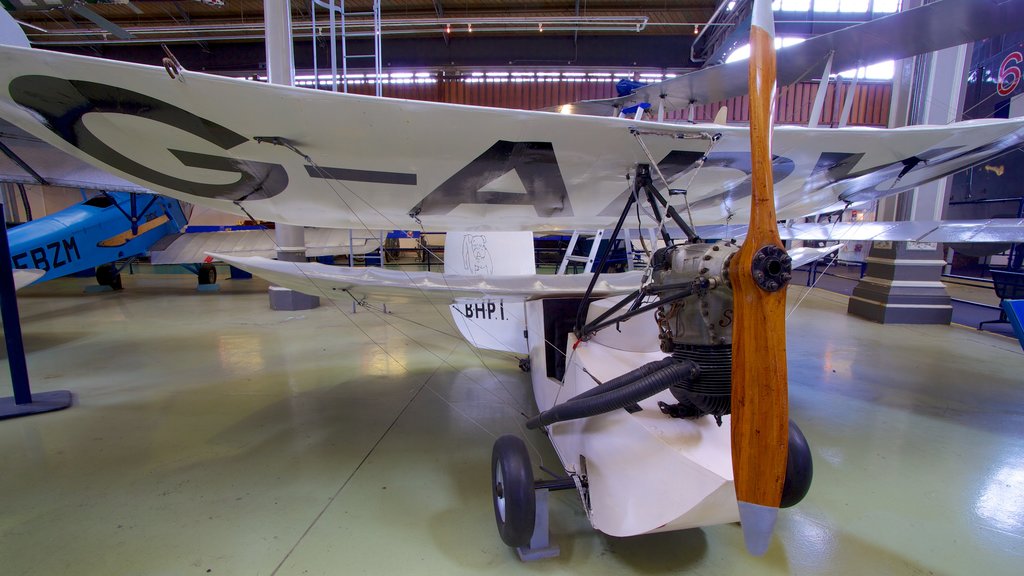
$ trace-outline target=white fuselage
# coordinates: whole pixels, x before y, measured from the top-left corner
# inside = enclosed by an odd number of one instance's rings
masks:
[[[657,401],[677,402],[667,390],[639,403],[642,410],[634,413],[619,410],[598,416],[553,424],[548,429],[550,439],[566,471],[581,483],[585,475],[586,488],[581,488],[584,505],[594,528],[612,536],[628,536],[739,521],[732,469],[728,415],[720,427],[710,415],[693,420],[672,418],[660,412]],[[533,389],[540,412],[596,386],[595,378],[604,382],[667,355],[658,349],[657,328],[652,311],[601,332],[598,337],[575,346],[576,338],[570,333],[566,349],[566,369],[563,383],[548,376],[546,368],[546,344],[543,300],[526,302]],[[595,316],[605,300],[591,305],[590,317]]]

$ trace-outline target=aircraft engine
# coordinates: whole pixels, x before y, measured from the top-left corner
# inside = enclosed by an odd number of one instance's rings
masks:
[[[624,319],[656,308],[655,316],[658,326],[661,350],[671,356],[643,365],[565,401],[528,420],[526,426],[533,429],[559,422],[592,416],[628,407],[668,388],[678,403],[671,405],[659,401],[659,406],[666,415],[679,418],[696,418],[711,414],[721,426],[723,417],[731,412],[733,292],[728,276],[730,259],[740,250],[735,241],[720,241],[715,243],[692,243],[675,245],[658,250],[653,256],[651,282],[638,291],[636,299],[627,298],[582,328],[578,337],[585,342],[600,330],[614,325]],[[783,250],[773,248],[755,257],[755,278],[767,286],[783,284],[788,278],[791,259]],[[632,306],[618,317],[607,316],[630,301]],[[656,296],[659,301],[641,304],[649,296]]]
[[[668,302],[659,308],[656,315],[662,350],[678,361],[691,361],[700,367],[699,377],[672,385],[670,391],[679,403],[675,405],[661,404],[662,411],[675,417],[692,418],[710,414],[721,424],[721,417],[730,413],[731,388],[733,292],[728,280],[729,260],[739,249],[735,241],[711,243],[687,244],[667,247],[656,252],[653,259],[654,275],[650,291]],[[672,299],[681,292],[694,292],[689,297]]]

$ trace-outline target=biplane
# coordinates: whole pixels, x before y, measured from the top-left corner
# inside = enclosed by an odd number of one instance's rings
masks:
[[[771,2],[757,1],[752,15],[751,55],[738,85],[733,64],[639,89],[617,100],[581,103],[577,110],[602,115],[510,110],[396,100],[262,84],[190,72],[171,62],[168,69],[34,50],[4,27],[8,45],[0,47],[0,117],[72,155],[167,196],[261,220],[322,227],[448,231],[450,242],[468,242],[468,255],[445,273],[328,270],[317,265],[224,256],[224,260],[312,294],[354,299],[400,293],[450,301],[457,318],[510,323],[519,330],[519,342],[464,333],[475,344],[529,352],[537,411],[524,425],[546,431],[564,467],[564,479],[536,483],[524,442],[513,435],[497,439],[491,461],[495,519],[503,541],[527,557],[546,554],[537,500],[554,487],[577,490],[594,528],[619,537],[741,520],[748,549],[757,555],[767,550],[778,509],[798,502],[808,489],[813,469],[806,441],[787,415],[785,295],[794,262],[780,238],[833,239],[832,233],[785,223],[892,195],[996,156],[1024,142],[1024,119],[987,120],[894,129],[772,127],[776,72]],[[517,261],[526,245],[496,235],[517,231],[621,228],[634,211],[642,226],[656,228],[664,241],[643,272],[564,279],[503,271],[499,263]],[[943,1],[882,20],[899,30],[909,19],[961,15],[931,27],[932,39],[949,45],[1020,26],[1023,1]],[[1012,219],[843,229],[842,238],[939,241],[974,236],[1022,242],[1024,223]],[[737,90],[750,93],[750,126],[667,123],[623,110],[642,100],[655,109],[688,104]],[[848,35],[842,42],[812,41],[789,49],[816,53],[797,79],[839,58],[845,43],[867,49]],[[786,56],[781,69],[788,80],[797,57]],[[474,253],[488,245],[491,258]]]

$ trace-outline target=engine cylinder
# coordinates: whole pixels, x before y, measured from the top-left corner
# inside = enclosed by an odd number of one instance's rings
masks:
[[[672,354],[674,359],[692,361],[700,367],[700,376],[692,381],[680,382],[669,389],[678,402],[683,405],[691,404],[696,410],[696,415],[710,414],[718,418],[731,412],[731,376],[732,354],[731,345],[707,346],[681,344],[676,346]]]

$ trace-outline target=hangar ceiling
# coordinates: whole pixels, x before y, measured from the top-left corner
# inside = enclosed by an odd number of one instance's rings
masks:
[[[705,23],[714,11],[716,0],[667,0],[660,2],[623,2],[619,0],[581,0],[504,2],[498,1],[391,0],[380,2],[384,36],[442,37],[463,34],[569,33],[586,34],[632,33],[647,35],[679,34],[679,29]],[[263,21],[263,0],[86,0],[0,0],[21,21],[36,27],[29,30],[30,38],[38,45],[176,42],[195,41],[234,41],[261,37]],[[342,3],[354,34],[372,34],[368,14],[372,9],[373,0],[350,0]],[[291,0],[296,37],[310,36],[311,0]],[[320,21],[326,25],[326,10],[320,8]],[[118,28],[106,26],[92,15],[110,22]]]
[[[660,2],[626,2],[611,0],[581,0],[504,2],[489,0],[386,0],[381,3],[384,66],[428,68],[479,66],[595,66],[643,65],[651,68],[685,67],[694,25],[705,23],[715,10],[716,0],[664,0]],[[160,43],[169,44],[186,67],[217,72],[249,72],[263,69],[263,0],[182,0],[177,2],[145,0],[82,1],[78,0],[0,0],[24,26],[34,46],[154,64],[161,62]],[[350,41],[355,53],[371,51],[372,0],[344,1]],[[297,68],[310,67],[312,41],[311,0],[291,0]],[[318,34],[327,34],[328,10],[316,8]]]
[[[664,0],[656,2],[625,2],[621,0],[536,0],[515,2],[488,0],[386,0],[381,2],[382,54],[385,68],[550,67],[636,67],[666,71],[697,67],[688,57],[696,33],[715,14],[717,0]],[[263,70],[263,0],[0,0],[22,24],[34,46],[158,65],[163,55],[158,45],[167,43],[187,68],[214,72],[246,74]],[[314,16],[312,0],[291,0],[296,65],[299,70],[312,67],[312,18],[316,17],[319,50],[326,55],[327,9],[317,8]],[[372,0],[344,1],[352,52],[372,52]],[[806,32],[823,32],[805,25],[813,17],[809,12],[789,16],[793,25],[804,25]]]

